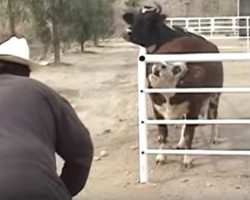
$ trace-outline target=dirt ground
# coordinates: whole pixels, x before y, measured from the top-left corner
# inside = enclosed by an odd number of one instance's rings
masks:
[[[83,123],[89,128],[95,147],[95,157],[86,187],[75,199],[80,200],[136,200],[140,199],[147,200],[157,199],[180,200],[184,199],[193,200],[208,200],[212,199],[231,200],[248,200],[250,191],[250,157],[202,156],[194,156],[194,166],[190,169],[184,169],[181,163],[182,156],[168,156],[167,164],[159,166],[155,164],[154,156],[149,156],[149,176],[150,182],[146,184],[139,184],[138,135],[137,106],[137,59],[138,47],[119,39],[102,42],[104,47],[98,48],[91,48],[92,53],[85,54],[75,53],[68,53],[62,56],[63,62],[70,63],[70,66],[52,67],[43,67],[33,73],[32,77],[46,83],[68,99],[75,108]],[[208,127],[198,128],[193,144],[193,148],[214,149],[249,149],[250,141],[249,126],[219,126],[220,140],[218,144],[210,145]],[[250,95],[244,94],[222,94],[219,114],[219,118],[250,118]],[[225,86],[250,86],[249,78],[250,70],[247,62],[225,62]],[[156,138],[156,127],[152,126],[149,130],[150,147],[157,147]],[[169,139],[173,145],[177,142],[180,133],[173,129]],[[237,52],[243,48],[242,41],[233,43],[238,46]],[[62,165],[62,161],[58,158],[58,172]],[[100,151],[106,151],[106,156],[100,156]],[[223,50],[234,51],[225,47]]]

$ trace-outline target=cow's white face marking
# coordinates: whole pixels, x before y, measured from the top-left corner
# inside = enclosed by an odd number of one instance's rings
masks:
[[[165,63],[160,63],[152,65],[152,72],[149,76],[149,81],[152,87],[155,88],[175,88],[179,80],[184,76],[187,71],[187,67],[185,63],[183,62],[173,62],[175,63],[163,62]],[[189,103],[185,102],[181,104],[175,105],[171,105],[169,102],[169,98],[175,95],[174,93],[165,93],[163,94],[167,102],[161,105],[154,105],[154,106],[160,114],[164,116],[165,119],[177,119],[183,117],[183,115],[187,114],[188,110]]]
[[[169,102],[167,98],[167,103],[165,103],[161,105],[154,104],[155,109],[166,119],[179,119],[183,117],[184,115],[188,113],[189,109],[189,102],[184,102],[181,104],[179,104],[173,105],[169,104]]]
[[[152,72],[149,76],[149,80],[153,88],[175,88],[179,80],[184,76],[187,71],[187,67],[185,63],[183,62],[177,62],[171,63],[167,62],[163,62],[163,63],[154,64],[152,67]]]

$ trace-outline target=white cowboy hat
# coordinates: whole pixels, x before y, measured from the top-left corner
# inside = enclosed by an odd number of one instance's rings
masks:
[[[23,65],[28,66],[31,71],[38,66],[37,64],[33,63],[30,59],[30,50],[26,39],[24,38],[18,38],[14,36],[5,41],[0,44],[0,60]]]

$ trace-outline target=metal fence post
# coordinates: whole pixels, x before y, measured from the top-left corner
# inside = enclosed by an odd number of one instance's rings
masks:
[[[141,46],[138,61],[138,105],[139,113],[138,111],[139,119],[139,143],[140,171],[140,183],[144,183],[148,182],[148,157],[146,152],[147,150],[147,129],[146,124],[145,122],[147,118],[147,114],[146,109],[147,111],[146,100],[146,95],[145,91],[146,87],[146,61],[145,63],[146,49],[142,47]]]

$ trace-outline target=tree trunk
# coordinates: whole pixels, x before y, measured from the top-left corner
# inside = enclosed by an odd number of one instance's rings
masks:
[[[13,10],[13,6],[12,2],[13,4],[12,0],[8,0],[7,3],[8,14],[9,22],[9,29],[11,36],[12,36],[16,35],[15,26],[15,14]]]
[[[60,40],[58,30],[58,25],[56,21],[51,22],[53,23],[52,28],[53,34],[52,32],[53,36],[52,38],[53,40],[54,56],[54,61],[55,65],[58,65],[60,62]]]
[[[81,41],[80,46],[81,44],[81,52],[84,53],[85,51],[85,41]]]
[[[94,45],[95,47],[99,47],[99,44],[97,40],[94,40]]]

